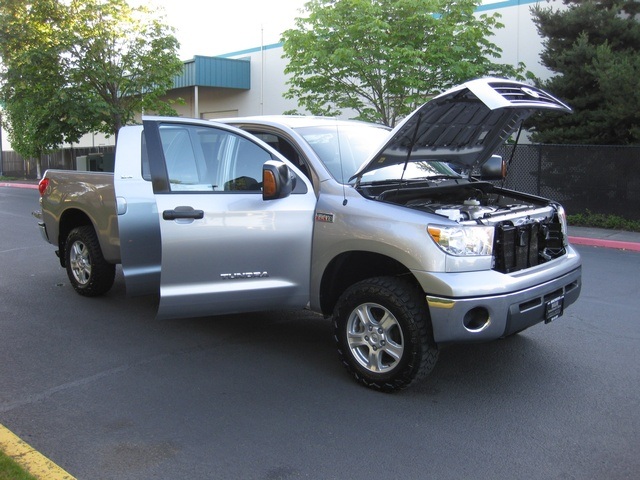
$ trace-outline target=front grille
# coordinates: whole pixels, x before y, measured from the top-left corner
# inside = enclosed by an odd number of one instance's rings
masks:
[[[494,270],[504,273],[509,273],[532,267],[558,257],[564,254],[564,243],[559,223],[542,224],[535,222],[515,226],[508,221],[497,226],[494,244],[495,259]]]

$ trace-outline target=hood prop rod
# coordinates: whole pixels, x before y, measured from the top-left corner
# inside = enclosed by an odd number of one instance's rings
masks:
[[[514,158],[516,149],[519,143],[519,139],[522,131],[523,129],[524,120],[521,120],[520,123],[513,148],[508,161],[507,162],[507,171],[503,179],[502,178],[501,188],[505,188],[504,187],[506,181],[506,178],[510,169],[512,162]]]
[[[416,123],[411,141],[409,145],[401,176],[398,183],[397,190],[395,191],[399,192],[402,187],[402,184],[407,167],[410,160],[413,148],[417,141],[418,133],[421,123],[422,118],[422,114],[419,114]]]

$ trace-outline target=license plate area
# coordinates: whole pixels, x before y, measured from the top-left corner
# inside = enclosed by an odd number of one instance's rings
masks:
[[[561,295],[550,300],[546,302],[545,309],[545,323],[549,323],[560,317],[563,313],[564,299],[564,295]]]

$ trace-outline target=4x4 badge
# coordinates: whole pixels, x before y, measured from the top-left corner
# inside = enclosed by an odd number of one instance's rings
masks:
[[[317,212],[315,216],[315,220],[318,222],[330,223],[334,223],[334,215],[329,213],[325,213]]]

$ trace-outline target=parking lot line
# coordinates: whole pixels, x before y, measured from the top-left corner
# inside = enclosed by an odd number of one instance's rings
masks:
[[[31,474],[40,479],[45,480],[76,480],[73,476],[34,449],[29,445],[1,424],[0,425],[0,449],[7,455],[12,458]]]

